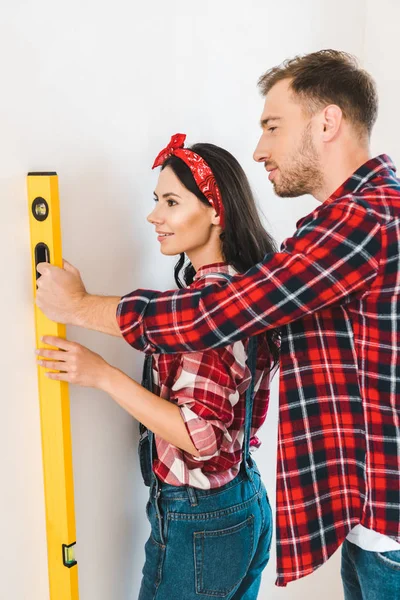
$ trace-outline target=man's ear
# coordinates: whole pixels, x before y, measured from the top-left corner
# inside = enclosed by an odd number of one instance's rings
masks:
[[[342,111],[339,106],[333,104],[328,106],[323,110],[321,119],[322,133],[322,138],[324,142],[332,141],[337,134],[339,130],[342,123],[343,117]]]

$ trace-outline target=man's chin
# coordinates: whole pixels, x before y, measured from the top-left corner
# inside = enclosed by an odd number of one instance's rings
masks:
[[[274,192],[278,197],[285,198],[295,198],[301,196],[312,193],[309,191],[299,190],[295,190],[287,188],[282,188],[276,185],[274,185]]]

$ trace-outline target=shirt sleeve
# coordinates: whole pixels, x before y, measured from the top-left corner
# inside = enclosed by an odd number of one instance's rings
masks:
[[[117,311],[117,318],[122,334],[128,343],[142,351],[171,353],[193,351],[224,346],[246,337],[257,335],[269,329],[282,326],[367,289],[372,283],[378,272],[381,243],[380,222],[361,200],[356,202],[350,195],[322,206],[301,222],[293,237],[286,240],[282,251],[266,255],[263,261],[245,273],[234,277],[229,281],[217,282],[199,289],[185,289],[161,293],[147,290],[138,290],[122,298]]]
[[[229,428],[232,424],[234,417],[234,406],[239,401],[240,393],[238,387],[242,388],[247,368],[231,360],[230,364],[222,359],[221,354],[217,351],[208,351],[204,353],[199,352],[186,355],[182,355],[174,383],[171,389],[170,400],[178,405],[184,422],[193,444],[199,452],[199,457],[193,457],[194,460],[203,461],[208,460],[218,455],[225,436],[230,443]],[[232,354],[226,349],[225,353],[232,359]],[[240,382],[239,387],[236,382]]]

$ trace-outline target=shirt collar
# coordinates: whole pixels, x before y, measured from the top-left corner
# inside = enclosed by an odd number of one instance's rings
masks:
[[[383,171],[391,171],[396,172],[396,168],[392,160],[388,155],[383,154],[370,159],[356,170],[323,204],[330,202],[340,197],[350,194],[355,194],[367,183],[376,177],[381,176]]]
[[[226,263],[222,262],[218,262],[214,263],[208,264],[199,268],[194,278],[194,281],[208,274],[223,273],[232,274],[236,273],[232,266]]]

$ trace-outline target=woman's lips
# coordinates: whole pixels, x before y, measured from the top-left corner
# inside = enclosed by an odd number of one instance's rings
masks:
[[[158,241],[161,242],[170,237],[174,235],[175,234],[169,234],[165,235],[159,235],[157,238]]]

